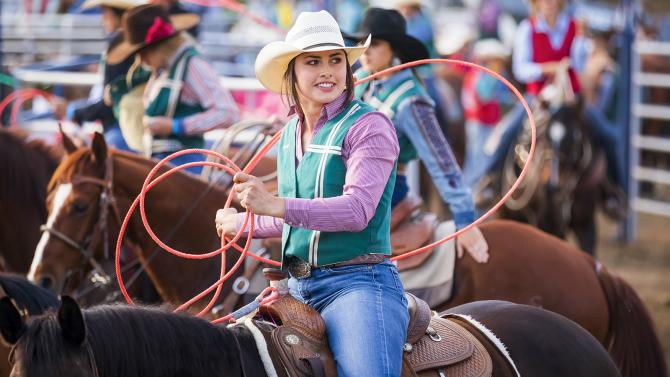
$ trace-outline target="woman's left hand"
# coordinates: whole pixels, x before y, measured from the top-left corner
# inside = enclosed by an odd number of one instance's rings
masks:
[[[458,257],[462,258],[465,249],[477,263],[485,263],[489,260],[488,246],[487,242],[482,233],[478,227],[475,227],[457,237],[457,245]]]
[[[260,179],[254,176],[239,171],[234,177],[235,184],[234,189],[238,196],[241,205],[255,214],[260,215],[265,215],[280,218],[284,218],[285,208],[285,201],[269,193]]]
[[[156,117],[152,117],[144,116],[143,120],[145,126],[149,131],[152,135],[159,136],[168,136],[172,134],[173,119],[168,117],[160,116]]]

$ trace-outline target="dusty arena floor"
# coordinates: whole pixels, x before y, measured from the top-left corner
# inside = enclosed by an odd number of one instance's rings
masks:
[[[616,225],[601,217],[599,221],[599,228],[600,232],[598,248],[599,257],[607,267],[616,272],[630,283],[641,297],[653,317],[659,337],[663,346],[666,360],[670,364],[670,218],[640,214],[637,240],[629,245],[619,245],[614,241],[617,230]]]

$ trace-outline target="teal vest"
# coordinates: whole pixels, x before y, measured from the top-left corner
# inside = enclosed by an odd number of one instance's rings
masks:
[[[337,116],[324,124],[313,138],[310,145],[305,151],[299,166],[296,169],[296,141],[297,117],[288,122],[283,131],[279,145],[278,162],[279,197],[309,199],[342,196],[345,182],[346,167],[341,157],[342,144],[348,131],[359,117],[375,110],[361,101],[354,100]],[[373,216],[366,228],[358,232],[322,232],[284,224],[282,238],[282,261],[285,256],[295,256],[313,266],[323,266],[348,260],[363,254],[376,253],[391,255],[390,232],[391,200],[396,174],[394,167]]]
[[[396,114],[401,103],[408,99],[419,97],[428,100],[431,104],[432,101],[419,81],[408,71],[402,71],[396,75],[406,75],[405,79],[399,80],[392,86],[385,85],[382,89],[377,91],[366,102],[376,109],[389,117],[395,125],[398,121]],[[398,140],[400,149],[400,153],[398,159],[398,163],[406,163],[417,158],[417,152],[409,139],[404,134],[398,134]],[[356,98],[361,99],[368,88],[369,82],[355,86],[355,94]],[[367,71],[361,69],[355,73],[356,80],[360,80],[370,75]]]
[[[205,111],[200,105],[191,105],[185,104],[179,100],[181,93],[181,87],[187,71],[189,62],[191,58],[198,55],[197,49],[190,47],[185,49],[172,65],[167,80],[156,80],[151,86],[159,85],[159,89],[155,88],[147,88],[147,90],[160,90],[157,94],[151,98],[145,109],[145,115],[153,117],[156,116],[166,116],[170,118],[182,118]],[[186,135],[179,136],[155,137],[152,146],[152,153],[172,152],[189,148],[203,148],[205,143],[203,136],[199,135],[190,136]]]

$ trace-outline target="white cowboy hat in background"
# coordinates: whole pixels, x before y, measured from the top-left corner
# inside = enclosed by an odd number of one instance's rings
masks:
[[[464,23],[458,25],[454,25],[444,28],[438,35],[435,42],[435,46],[437,51],[440,55],[447,56],[455,53],[463,48],[467,44],[477,38],[477,33],[474,28],[468,24]]]
[[[507,59],[510,55],[510,51],[503,43],[496,39],[490,38],[491,39],[486,39],[476,42],[473,48],[473,57],[478,60],[481,61],[488,59],[496,58],[501,59]]]
[[[81,10],[85,10],[90,9],[101,6],[105,6],[113,8],[122,9],[129,9],[141,5],[148,3],[148,0],[86,0],[80,7]]]
[[[285,73],[291,60],[304,52],[311,52],[337,50],[342,50],[346,53],[349,64],[353,64],[363,53],[370,44],[371,36],[369,36],[363,46],[346,47],[338,23],[327,11],[323,10],[318,12],[301,12],[294,24],[287,34],[284,41],[276,41],[265,46],[259,53],[256,59],[255,66],[256,76],[263,86],[276,93],[282,93],[282,89]]]

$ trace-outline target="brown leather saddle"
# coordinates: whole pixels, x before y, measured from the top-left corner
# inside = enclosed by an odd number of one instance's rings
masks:
[[[403,377],[430,376],[484,377],[492,375],[493,365],[491,357],[483,344],[476,337],[463,327],[450,319],[433,316],[427,304],[411,294],[407,294],[410,318],[407,337],[403,355]],[[325,324],[319,313],[289,295],[285,295],[270,305],[263,306],[259,309],[260,319],[252,321],[263,335],[277,375],[282,377],[337,376],[336,364],[328,347]]]
[[[427,244],[431,241],[438,223],[436,215],[421,211],[422,200],[415,196],[409,195],[393,208],[391,219],[391,233],[392,255],[398,256],[419,248]],[[432,250],[407,258],[398,261],[398,270],[402,271],[418,267],[428,259],[432,254]]]

